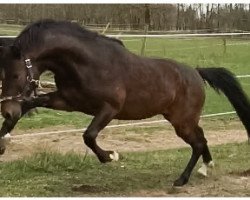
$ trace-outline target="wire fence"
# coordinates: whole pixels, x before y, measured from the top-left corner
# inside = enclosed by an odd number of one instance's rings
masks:
[[[195,37],[214,37],[231,36],[250,36],[250,32],[244,32],[240,33],[204,33],[200,34],[196,33],[184,34],[177,34],[179,33],[173,34],[136,34],[108,34],[105,36],[112,37],[131,38],[141,38],[145,37],[150,38],[178,38]],[[13,35],[11,36],[0,36],[0,38],[13,38],[17,37]]]
[[[56,131],[49,131],[34,133],[20,135],[12,136],[10,137],[15,138],[31,137],[45,135],[57,134],[68,133],[72,134],[73,133],[79,132],[83,132],[88,128],[83,128],[81,129],[72,129]],[[106,129],[118,128],[123,127],[140,126],[152,124],[167,123],[169,124],[170,123],[166,120],[155,120],[151,121],[144,121],[128,123],[113,125],[106,126],[105,129]],[[206,118],[218,116],[227,115],[231,115],[237,113],[234,111],[230,111],[228,112],[218,113],[203,115],[202,114],[201,118]]]

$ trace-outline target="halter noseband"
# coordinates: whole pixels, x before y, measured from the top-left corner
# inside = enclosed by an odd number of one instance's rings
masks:
[[[37,96],[37,92],[36,89],[38,88],[40,81],[36,79],[34,79],[34,74],[32,70],[32,66],[33,67],[30,59],[24,59],[24,62],[27,69],[27,78],[28,84],[26,84],[24,88],[22,93],[15,96],[7,96],[0,99],[0,103],[6,100],[12,100],[23,101],[23,98],[21,98],[30,86],[34,93],[35,98]]]

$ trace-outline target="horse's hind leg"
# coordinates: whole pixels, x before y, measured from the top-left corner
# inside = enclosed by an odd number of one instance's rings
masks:
[[[105,104],[104,106],[98,114],[94,117],[92,121],[83,135],[83,138],[85,143],[97,156],[100,161],[104,163],[107,162],[114,160],[118,160],[118,153],[111,151],[105,151],[98,146],[96,142],[96,136],[97,138],[99,132],[112,120],[117,113],[117,109],[113,108],[110,104]]]
[[[200,127],[197,125],[194,126],[193,123],[187,123],[184,125],[174,125],[174,127],[178,136],[180,137],[187,143],[192,147],[192,153],[191,158],[188,163],[185,169],[179,178],[174,182],[174,186],[181,186],[187,183],[188,181],[192,171],[201,155],[205,155],[206,160],[208,155],[209,154],[204,154],[204,149],[206,152],[206,144],[207,142],[202,133]]]
[[[203,163],[201,167],[201,168],[198,169],[198,173],[202,174],[203,176],[207,176],[207,166],[212,167],[214,166],[214,164],[212,160],[212,157],[207,144],[206,144],[202,153]],[[197,131],[199,131],[201,135],[205,136],[204,135],[204,133],[202,128],[200,127],[199,126]]]

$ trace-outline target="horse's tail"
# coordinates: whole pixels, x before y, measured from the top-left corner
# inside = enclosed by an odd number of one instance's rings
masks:
[[[247,131],[248,137],[249,142],[250,140],[250,103],[239,82],[236,78],[235,75],[228,70],[224,68],[196,68],[200,75],[215,91],[219,93],[221,91],[223,92],[230,102],[236,111],[237,114],[245,127]]]

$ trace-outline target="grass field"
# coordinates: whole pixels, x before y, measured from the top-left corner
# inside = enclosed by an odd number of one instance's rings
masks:
[[[145,152],[128,152],[122,154],[123,159],[118,162],[104,165],[99,163],[95,157],[88,155],[86,159],[81,155],[70,153],[64,155],[59,152],[42,152],[23,159],[10,162],[1,163],[0,168],[1,180],[0,196],[4,197],[37,196],[63,196],[67,197],[84,196],[144,196],[157,195],[154,191],[164,191],[164,196],[250,196],[250,190],[247,184],[243,183],[250,176],[250,158],[249,154],[250,146],[244,143],[221,145],[210,148],[217,166],[209,178],[201,178],[196,172],[197,166],[187,186],[189,193],[171,188],[173,182],[183,170],[190,156],[190,148]],[[145,56],[166,58],[170,58],[194,67],[199,66],[208,67],[212,66],[225,67],[238,75],[250,74],[250,67],[249,52],[250,48],[248,40],[228,38],[226,52],[221,38],[194,38],[190,39],[147,39]],[[16,128],[22,130],[45,128],[61,125],[79,128],[87,126],[93,117],[77,112],[70,113],[45,109],[39,109],[39,114],[21,119]],[[232,107],[223,95],[220,96],[207,86],[206,91],[207,97],[204,109],[204,114],[232,111]],[[233,115],[206,119],[202,122],[205,128],[220,130],[224,129],[218,121],[225,121],[224,125],[230,129],[238,129],[230,122],[237,121],[237,117]],[[124,42],[127,48],[135,53],[140,54],[142,39],[123,38]],[[11,25],[0,25],[0,35],[16,35],[22,27]],[[250,96],[250,78],[239,79],[246,93]],[[155,126],[145,128],[145,133],[150,134],[161,130],[165,126],[159,127]],[[132,127],[133,131],[137,132],[138,127]],[[124,123],[115,121],[114,123]]]
[[[190,155],[190,150],[185,148],[178,150],[156,151],[144,153],[124,153],[122,161],[108,164],[100,164],[95,157],[89,156],[85,158],[73,153],[69,153],[65,155],[54,152],[44,152],[36,154],[31,157],[22,160],[5,163],[0,164],[1,177],[0,182],[1,186],[0,191],[0,196],[4,197],[9,196],[15,197],[22,196],[66,196],[64,197],[72,196],[133,196],[140,191],[155,191],[163,190],[169,195],[176,196],[180,192],[172,189],[172,183],[178,176],[187,162]],[[221,180],[223,176],[230,176],[233,178],[241,176],[240,174],[249,173],[246,169],[249,169],[250,163],[250,158],[249,154],[250,146],[246,144],[228,144],[212,148],[212,152],[216,161],[216,170],[212,173],[211,177],[205,178],[200,177],[195,170],[187,187],[192,187],[197,188],[196,193],[190,194],[191,196],[199,194],[200,185],[206,185],[208,194],[210,189],[210,184],[219,183],[223,184]],[[240,196],[250,196],[250,188],[240,188],[231,188],[229,196],[239,195],[239,191],[243,191]],[[223,190],[223,185],[218,185],[213,191]],[[207,196],[219,196],[219,194],[210,192]],[[244,159],[244,162],[237,162]]]

